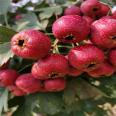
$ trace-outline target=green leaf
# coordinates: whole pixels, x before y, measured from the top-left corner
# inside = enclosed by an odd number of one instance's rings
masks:
[[[19,106],[15,112],[14,112],[12,116],[32,116],[33,106],[34,105],[36,100],[35,101],[35,97],[27,96],[25,97],[25,101],[20,105]]]
[[[10,43],[8,42],[9,43],[0,44],[0,66],[7,62],[8,60],[14,56],[14,55],[11,50],[10,47]]]
[[[102,2],[107,4],[111,6],[111,7],[115,5],[115,4],[116,3],[111,0],[99,0]]]
[[[45,19],[47,20],[42,20],[41,23],[42,26],[45,30],[49,22],[49,20]]]
[[[42,26],[38,20],[37,16],[33,13],[29,12],[31,13],[23,14],[21,19],[16,22],[16,26],[13,27],[18,31],[20,31],[26,29],[34,29],[45,30],[44,26],[43,28]]]
[[[41,20],[50,18],[53,14],[60,15],[63,11],[62,7],[60,6],[54,6],[52,7],[48,7],[42,8],[38,10],[38,11],[42,12],[39,14],[39,16]]]
[[[39,14],[39,16],[41,20],[45,19],[49,19],[53,14],[54,13],[50,11],[52,10],[45,10]]]
[[[33,111],[34,112],[37,113],[48,114],[52,115],[57,113],[60,112],[61,112],[61,110],[64,104],[63,105],[62,97],[57,93],[39,93],[35,94],[29,95],[25,97],[25,102],[21,105],[19,105],[18,109],[14,112],[13,116],[32,116]]]
[[[10,5],[11,0],[0,0],[0,14],[4,14],[7,13],[8,9]]]
[[[106,95],[112,98],[116,98],[116,84],[115,86],[116,82],[116,75],[114,75],[110,77],[101,78],[96,81],[99,81],[100,83],[99,87],[98,85],[97,88],[102,91],[106,94],[108,94]]]
[[[70,81],[69,82],[67,85],[68,85],[64,92],[63,97],[64,100],[66,104],[71,104],[79,100],[81,100],[91,98],[97,99],[103,96],[105,96],[105,94],[101,91],[93,86],[92,86],[88,83],[82,79],[78,78],[79,79],[73,79]]]
[[[72,83],[75,81],[71,81],[67,83],[67,87],[64,91],[63,98],[66,104],[70,104],[74,103],[76,99],[77,93],[75,89],[76,87],[74,86],[77,86],[76,83]],[[77,99],[78,99],[78,98],[77,97]]]
[[[8,105],[7,107],[8,103],[7,105],[8,99],[8,91],[6,89],[2,88],[0,88],[0,116],[1,116],[2,111],[7,111],[8,109]]]
[[[17,33],[13,30],[4,26],[0,26],[0,42],[9,42],[10,41],[12,36]]]
[[[38,102],[37,107],[39,111],[46,114],[53,115],[59,112],[61,112],[62,109],[64,104],[63,105],[63,101],[61,95],[60,95],[57,93],[44,93],[46,94],[42,93],[44,94],[38,94],[38,98],[37,96],[38,100]]]

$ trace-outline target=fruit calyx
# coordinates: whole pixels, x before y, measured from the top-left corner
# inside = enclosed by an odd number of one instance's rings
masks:
[[[96,62],[92,62],[88,64],[87,63],[87,68],[95,68],[96,66]]]
[[[65,76],[63,73],[53,72],[49,74],[49,78],[56,78],[60,76]]]
[[[69,40],[74,40],[76,38],[71,34],[67,36],[63,38],[65,38],[65,40],[71,41]]]

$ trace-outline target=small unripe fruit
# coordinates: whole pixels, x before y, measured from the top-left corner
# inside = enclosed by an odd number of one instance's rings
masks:
[[[35,78],[43,80],[45,79],[52,78],[57,78],[59,76],[63,76],[67,74],[69,70],[69,66],[68,61],[63,55],[57,54],[52,54],[48,55],[48,56],[44,58],[39,60],[38,62],[33,65],[32,70],[32,74]]]
[[[32,93],[38,92],[41,88],[41,82],[33,77],[30,73],[25,74],[21,75],[20,75],[16,81],[16,86],[23,91],[29,94]]]
[[[85,70],[83,71],[88,70],[92,70],[99,66],[104,60],[104,56],[105,58],[103,51],[96,47],[96,46],[89,44],[85,45],[82,45],[71,49],[68,55],[68,58],[71,65],[76,68],[80,70]]]
[[[116,49],[112,49],[109,53],[109,60],[112,64],[112,65],[116,67]]]
[[[15,70],[11,69],[4,69],[6,70],[1,70],[0,73],[0,86],[5,87],[9,86],[14,84],[16,79],[17,79],[18,75],[18,74]]]
[[[55,92],[64,90],[66,86],[66,82],[65,79],[61,78],[57,78],[55,79],[51,79],[45,80],[44,85],[45,85],[45,89],[49,92]]]
[[[43,33],[39,31],[35,30],[27,30],[20,32],[13,36],[11,41],[11,45],[12,51],[13,51],[15,55],[25,58],[30,59],[38,59],[46,56],[47,54],[48,56],[48,53],[51,47],[51,43],[49,37],[47,36]]]
[[[64,11],[64,15],[81,15],[81,11],[79,7],[74,5],[72,6],[71,6],[65,9]]]
[[[105,49],[108,48],[112,48],[116,47],[116,20],[111,18],[102,18],[92,23],[91,30],[92,37],[91,40],[94,44],[100,47]]]
[[[75,15],[66,15],[68,16],[63,16],[55,21],[53,24],[52,30],[55,37],[61,41],[64,42],[69,42],[67,43],[75,42],[79,42],[87,38],[88,35],[90,31],[90,26],[81,16]]]
[[[17,14],[15,17],[15,20],[18,20],[22,18],[22,15],[21,14]]]
[[[104,63],[103,63],[97,68],[87,73],[92,77],[98,78],[102,77],[111,76],[115,71],[114,67],[112,65],[105,61]]]

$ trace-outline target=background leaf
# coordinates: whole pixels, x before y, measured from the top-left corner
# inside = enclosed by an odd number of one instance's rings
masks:
[[[37,97],[38,101],[36,101],[36,105],[37,103],[36,107],[37,105],[36,110],[43,113],[52,115],[57,113],[61,111],[63,107],[64,103],[63,105],[63,101],[61,95],[58,93],[44,93],[46,94],[42,93],[44,94],[38,94]]]
[[[0,116],[1,116],[2,111],[7,111],[8,109],[8,105],[7,107],[8,103],[8,90],[3,88],[0,88]]]
[[[39,9],[37,10],[41,12],[40,13],[39,16],[41,20],[50,18],[53,14],[58,15],[60,15],[63,11],[62,7],[60,6],[54,6],[50,7],[47,7]]]
[[[102,91],[106,94],[108,95],[106,96],[109,96],[111,98],[116,98],[116,85],[115,87],[116,81],[116,75],[114,74],[113,76],[109,77],[108,77],[97,79],[98,82],[99,80],[100,85],[96,87],[98,88],[98,89]],[[94,81],[95,81],[95,80],[94,79]]]
[[[6,14],[10,5],[11,0],[0,0],[0,14]]]
[[[1,44],[3,42],[9,42],[10,41],[12,36],[17,33],[13,30],[4,26],[0,26],[0,40]]]
[[[10,43],[8,42],[9,43],[0,44],[0,66],[7,62],[8,60],[14,56],[14,55],[11,50],[10,47]]]
[[[79,100],[81,100],[91,98],[95,99],[96,97],[96,99],[101,97],[106,95],[98,89],[93,86],[92,86],[88,83],[82,79],[78,78],[77,79],[73,79],[68,82],[67,86],[68,86],[65,90],[63,96],[64,100],[67,104],[71,104]]]
[[[16,22],[16,26],[14,28],[18,31],[20,31],[26,29],[35,29],[44,30],[45,29],[40,23],[40,21],[39,23],[37,16],[33,13],[32,12],[22,15],[22,18]]]

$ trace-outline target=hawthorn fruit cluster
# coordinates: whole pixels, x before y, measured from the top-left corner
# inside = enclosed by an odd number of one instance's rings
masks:
[[[56,92],[64,90],[66,86],[66,75],[69,75],[73,77],[77,77],[83,73],[87,74],[94,78],[99,78],[103,77],[110,76],[116,71],[116,18],[115,16],[116,12],[113,12],[110,16],[110,7],[107,5],[97,0],[87,0],[83,1],[80,7],[75,5],[69,7],[64,10],[64,16],[59,17],[53,24],[52,29],[53,34],[56,39],[60,42],[65,43],[70,43],[74,45],[70,50],[65,56],[59,53],[53,53],[52,43],[49,37],[42,32],[33,29],[27,30],[22,31],[14,35],[11,40],[11,48],[14,54],[20,57],[27,59],[31,59],[36,61],[32,67],[31,72],[25,74],[21,74],[17,73],[14,69],[5,69],[0,71],[0,86],[8,88],[10,92],[16,96],[21,96],[37,92]]]

